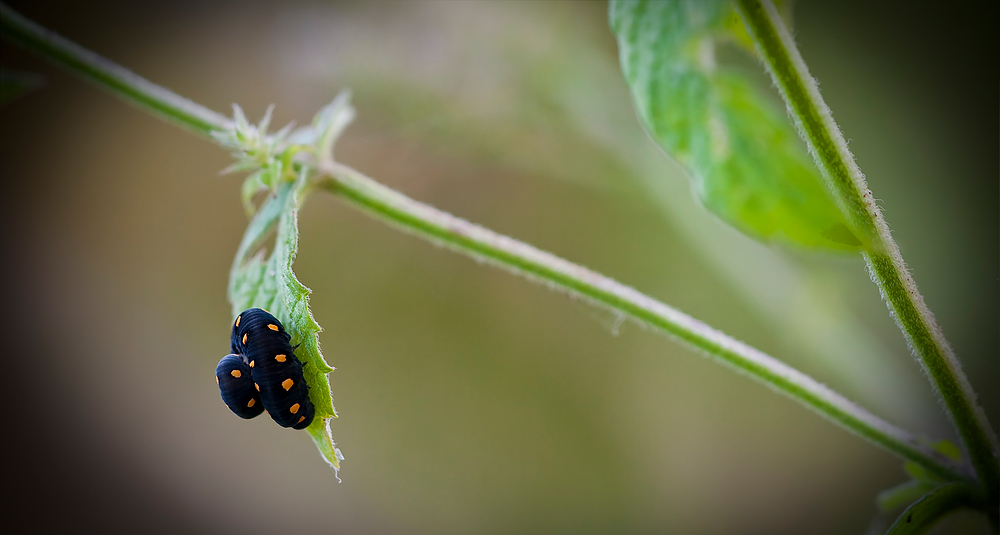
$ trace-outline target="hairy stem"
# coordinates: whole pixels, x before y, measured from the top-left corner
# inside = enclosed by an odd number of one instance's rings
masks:
[[[882,420],[811,378],[775,359],[633,289],[604,276],[513,239],[496,233],[411,199],[335,161],[322,164],[317,185],[361,208],[409,232],[475,258],[485,260],[535,281],[580,297],[673,336],[738,371],[759,381],[856,434],[900,457],[914,462],[942,478],[954,481],[966,480],[970,477],[961,467],[924,445],[907,432]],[[137,76],[122,67],[56,35],[22,17],[0,3],[3,35],[130,101],[153,111],[158,115],[202,134],[228,129],[232,123],[224,117]]]
[[[992,503],[996,503],[1000,497],[1000,466],[996,457],[997,440],[958,361],[918,290],[906,266],[860,170],[854,160],[843,137],[781,18],[769,0],[738,0],[738,10],[762,60],[785,101],[790,113],[840,207],[857,231],[867,237],[872,246],[864,254],[870,273],[913,352],[943,402],[947,412]]]
[[[926,466],[931,463],[935,473],[948,479],[962,477],[947,460],[918,443],[908,433],[881,420],[825,386],[780,361],[728,336],[685,314],[614,280],[514,239],[499,234],[409,198],[341,164],[329,163],[320,170],[331,179],[323,184],[331,192],[404,230],[461,253],[493,264],[624,315],[682,341],[740,372],[761,382],[858,435],[902,457]]]

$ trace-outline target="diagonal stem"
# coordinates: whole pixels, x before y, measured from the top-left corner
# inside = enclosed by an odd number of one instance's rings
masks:
[[[139,76],[125,68],[27,19],[4,4],[0,3],[0,31],[5,38],[87,79],[99,87],[112,92],[132,103],[162,118],[208,138],[211,131],[225,130],[232,123],[228,118],[180,96]]]
[[[884,421],[813,379],[781,362],[625,285],[524,243],[496,233],[411,199],[343,165],[329,161],[320,168],[319,185],[352,204],[414,234],[472,257],[485,260],[535,281],[577,296],[650,326],[675,338],[781,393],[857,435],[904,459],[914,462],[940,477],[952,481],[965,481],[969,478],[964,469],[920,442],[909,433]],[[35,24],[0,3],[0,32],[3,36],[93,82],[97,85],[168,120],[211,138],[210,132],[231,129],[232,122],[218,114],[139,77],[120,66]]]
[[[1000,468],[997,457],[997,439],[959,362],[926,304],[906,266],[860,170],[854,160],[843,137],[782,20],[770,0],[738,0],[738,10],[760,56],[787,105],[789,111],[841,209],[848,217],[854,227],[874,245],[863,253],[871,275],[914,354],[943,402],[949,417],[956,429],[991,503],[995,506],[1000,498]]]
[[[499,234],[409,198],[341,164],[329,163],[319,170],[330,179],[321,184],[332,193],[403,230],[479,260],[483,260],[550,287],[579,297],[656,329],[712,357],[719,362],[770,387],[854,433],[899,456],[927,467],[936,474],[951,480],[965,478],[943,456],[923,446],[908,433],[878,418],[834,391],[784,363],[720,332],[681,312],[616,281],[527,244]]]

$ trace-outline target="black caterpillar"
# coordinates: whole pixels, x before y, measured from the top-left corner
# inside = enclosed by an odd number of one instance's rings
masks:
[[[234,323],[231,339],[231,354],[224,357],[217,366],[216,375],[223,401],[235,414],[246,419],[255,417],[266,410],[273,420],[284,428],[305,429],[313,420],[315,411],[302,372],[302,364],[294,354],[290,338],[280,322],[269,313],[259,308],[251,308],[240,314]]]

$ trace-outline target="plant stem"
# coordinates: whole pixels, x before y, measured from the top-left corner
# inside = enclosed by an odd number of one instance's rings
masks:
[[[898,248],[846,143],[790,35],[770,0],[738,0],[738,10],[762,60],[774,81],[838,204],[853,225],[873,245],[863,253],[871,275],[911,348],[943,402],[948,415],[956,429],[991,503],[997,503],[1000,490],[1000,467],[996,456],[997,440],[958,361],[923,299],[906,267]]]
[[[550,287],[578,297],[666,333],[709,355],[739,372],[757,380],[860,436],[902,457],[926,466],[931,463],[936,474],[951,480],[962,477],[943,457],[921,445],[906,432],[883,421],[811,378],[778,360],[726,335],[683,313],[616,281],[527,244],[499,234],[409,198],[341,164],[329,163],[320,170],[331,179],[323,185],[331,192],[404,230],[479,260],[483,260]]]
[[[738,371],[759,381],[858,435],[900,457],[914,462],[946,480],[963,481],[970,479],[963,468],[923,444],[907,432],[882,420],[811,378],[775,359],[635,290],[604,276],[513,239],[496,233],[411,199],[345,166],[330,161],[321,167],[318,185],[405,230],[477,259],[482,259],[538,282],[580,297],[673,336]],[[54,34],[24,18],[0,3],[0,33],[124,98],[203,135],[230,127],[232,123],[224,117],[137,76],[122,67]]]
[[[182,97],[137,75],[109,60],[68,40],[22,16],[4,4],[0,3],[0,32],[9,40],[87,79],[99,87],[110,91],[154,114],[208,138],[210,132],[225,130],[231,123],[228,118]]]

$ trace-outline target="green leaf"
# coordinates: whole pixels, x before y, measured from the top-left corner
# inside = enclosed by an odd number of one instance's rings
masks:
[[[298,211],[312,189],[309,184],[317,162],[332,159],[333,144],[355,114],[345,91],[318,112],[312,126],[292,132],[292,124],[273,134],[267,133],[272,107],[257,126],[250,125],[239,106],[234,106],[234,123],[230,129],[212,134],[214,138],[233,150],[237,163],[228,169],[253,171],[245,180],[241,192],[242,203],[252,217],[239,246],[231,269],[228,292],[234,318],[248,308],[257,307],[267,310],[282,322],[289,334],[297,356],[303,364],[303,373],[315,411],[314,421],[306,429],[325,460],[338,472],[343,457],[331,436],[330,422],[337,417],[327,376],[333,369],[324,360],[318,344],[318,333],[322,330],[309,310],[309,290],[296,277],[292,267],[298,250]],[[256,211],[251,200],[260,191],[271,191],[270,195]],[[269,257],[263,247],[273,233],[274,245]]]
[[[0,68],[0,106],[4,106],[14,100],[43,86],[43,78],[39,74],[16,71]]]
[[[247,176],[241,188],[241,202],[248,217],[253,215],[256,211],[256,207],[253,202],[254,197],[258,194],[268,189],[263,180],[263,170],[259,170]]]
[[[912,462],[905,462],[904,469],[908,475],[916,481],[933,486],[938,486],[946,481],[938,476],[928,471],[924,467]],[[935,451],[941,454],[945,457],[956,462],[962,462],[962,457],[961,450],[953,443],[947,440],[942,440],[928,445]]]
[[[910,504],[935,488],[934,484],[924,481],[913,479],[897,486],[883,491],[877,495],[876,500],[879,510],[883,513],[888,513],[897,509],[902,506]]]
[[[947,439],[943,439],[932,444],[931,447],[935,450],[956,462],[962,461],[962,453],[959,447]]]
[[[966,507],[976,507],[977,503],[973,491],[963,484],[949,484],[929,492],[911,505],[904,511],[886,533],[886,535],[908,535],[922,533],[947,514]]]
[[[911,461],[903,464],[904,470],[912,479],[895,487],[880,492],[876,498],[879,509],[882,513],[888,513],[904,505],[910,504],[927,493],[948,482],[918,464]],[[958,464],[962,461],[961,450],[953,443],[945,439],[929,444],[932,449]]]
[[[230,273],[229,297],[234,318],[245,309],[257,307],[267,310],[280,320],[291,337],[291,343],[298,346],[294,353],[303,364],[304,379],[309,386],[310,399],[315,407],[315,420],[306,430],[312,437],[325,460],[337,471],[340,467],[339,462],[343,457],[332,439],[329,428],[330,420],[337,417],[333,404],[327,373],[334,370],[325,361],[320,350],[317,336],[321,329],[313,317],[308,305],[309,290],[297,279],[292,268],[298,248],[297,214],[306,191],[307,174],[304,169],[295,182],[284,182],[278,186],[275,194],[265,202],[248,226],[240,245]],[[273,229],[275,233],[274,249],[266,259],[261,247]]]
[[[733,6],[727,0],[613,1],[610,7],[610,23],[619,45],[621,66],[641,121],[655,141],[688,170],[698,197],[709,210],[747,235],[759,239],[835,250],[856,251],[863,244],[852,232],[823,185],[822,178],[784,112],[769,102],[752,84],[737,73],[716,66],[713,49],[719,39],[740,40],[732,31]]]
[[[320,110],[314,118],[312,128],[317,134],[317,139],[313,142],[314,148],[314,153],[322,163],[333,161],[333,146],[338,137],[353,119],[355,114],[349,102],[351,94],[346,90],[340,92],[331,103]]]
[[[316,417],[306,429],[325,460],[336,470],[340,470],[340,461],[344,458],[330,434],[330,423],[337,415],[326,374],[334,370],[323,358],[317,336],[322,330],[309,309],[309,290],[299,280],[292,269],[299,246],[298,212],[309,191],[309,178],[319,154],[332,159],[333,143],[355,115],[347,93],[343,93],[319,112],[313,126],[290,137],[291,125],[274,134],[267,133],[272,107],[256,127],[249,123],[239,106],[233,106],[234,123],[231,129],[211,134],[215,139],[232,149],[237,162],[226,171],[253,171],[244,181],[240,197],[247,214],[254,214],[253,196],[262,191],[271,191],[272,195],[262,203],[244,233],[229,273],[229,299],[233,307],[233,318],[248,308],[258,307],[268,311],[281,321],[296,347],[295,354],[303,364],[302,373],[309,388],[309,397],[316,409]],[[272,232],[275,236],[273,249],[269,257],[263,248]]]

